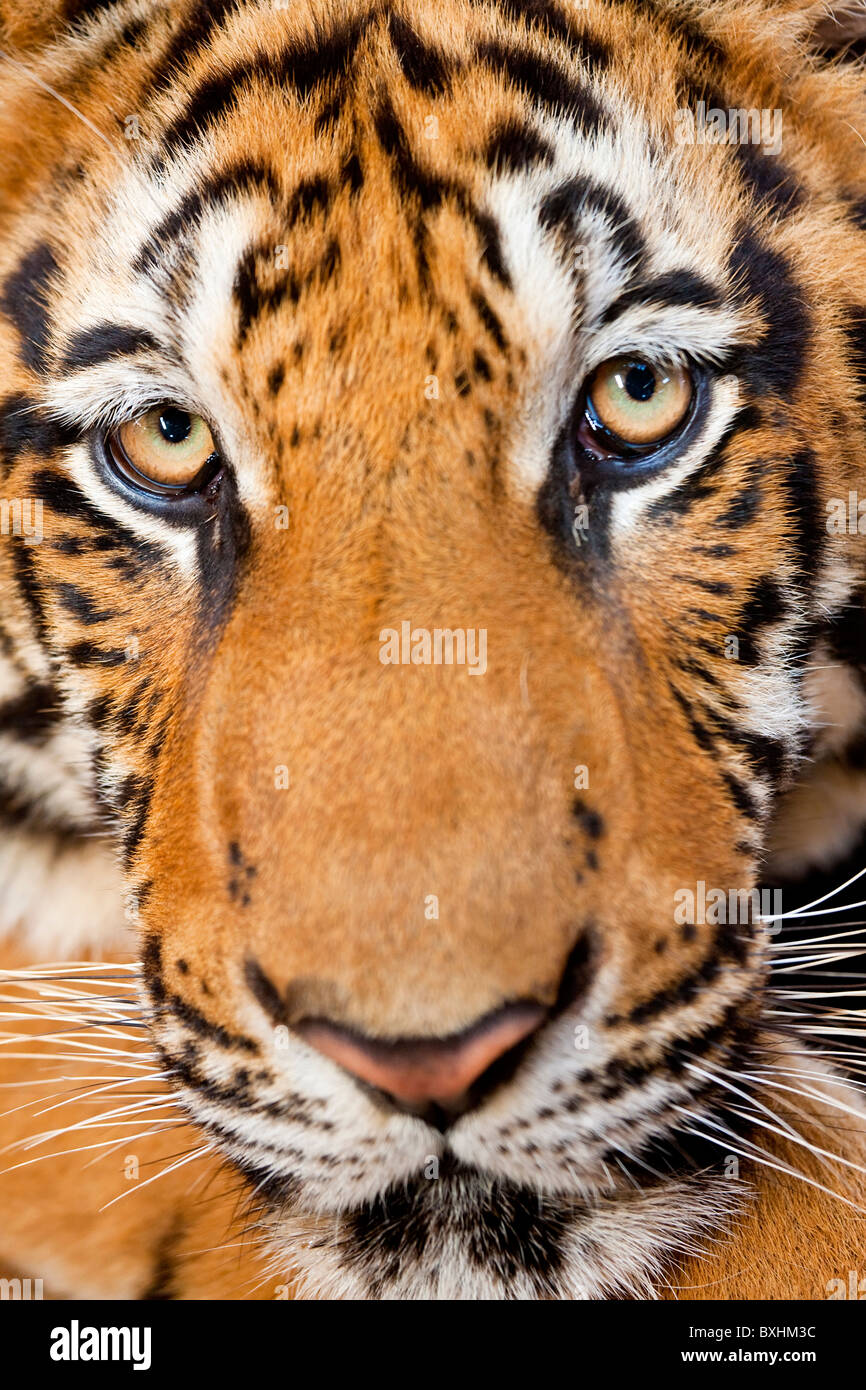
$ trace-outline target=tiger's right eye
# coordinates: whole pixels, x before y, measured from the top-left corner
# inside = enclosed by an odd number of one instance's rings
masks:
[[[125,480],[142,489],[162,496],[183,495],[196,491],[210,481],[220,466],[220,458],[210,429],[203,417],[173,405],[164,405],[151,410],[142,416],[121,424],[108,435],[106,441],[111,460],[118,472]]]
[[[586,389],[586,412],[607,436],[614,451],[618,442],[628,449],[649,449],[665,440],[686,419],[693,396],[692,375],[682,366],[663,367],[639,358],[621,357],[605,362],[595,371]]]

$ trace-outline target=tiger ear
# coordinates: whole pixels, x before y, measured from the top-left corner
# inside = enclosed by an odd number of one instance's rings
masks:
[[[866,53],[866,0],[836,0],[836,3],[827,3],[820,6],[817,20],[812,31],[812,43],[826,56],[863,57]]]

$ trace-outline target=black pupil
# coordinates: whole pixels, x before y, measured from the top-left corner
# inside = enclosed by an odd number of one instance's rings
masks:
[[[159,417],[159,428],[164,438],[171,444],[178,444],[187,439],[191,431],[191,416],[186,412],[173,407],[169,407],[162,411]]]
[[[652,396],[656,387],[656,378],[652,368],[645,363],[632,363],[625,374],[625,388],[627,392],[634,400],[642,402],[648,401]]]

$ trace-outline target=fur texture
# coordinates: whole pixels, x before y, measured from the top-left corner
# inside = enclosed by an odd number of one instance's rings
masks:
[[[0,536],[0,910],[9,1023],[0,1256],[64,1296],[348,1298],[818,1297],[863,1256],[866,1126],[850,1053],[816,1003],[788,1003],[772,970],[804,958],[755,911],[734,922],[676,918],[676,895],[701,883],[748,894],[762,876],[830,866],[847,854],[866,821],[866,539],[828,527],[828,506],[862,486],[866,430],[866,129],[859,9],[792,0],[393,0],[332,0],[6,4],[0,106],[0,497],[42,506],[39,541],[8,523]],[[297,1024],[321,1015],[376,1039],[448,1037],[511,1001],[530,998],[550,1012],[506,1080],[445,1131],[385,1103],[301,1039]],[[621,352],[690,366],[702,384],[693,424],[661,468],[629,485],[586,481],[574,465],[572,422],[583,382]],[[105,454],[105,432],[164,401],[206,417],[224,464],[205,497],[157,504],[116,479]],[[403,625],[485,630],[488,669],[381,664],[380,634]],[[781,148],[678,139],[681,111],[780,112]]]

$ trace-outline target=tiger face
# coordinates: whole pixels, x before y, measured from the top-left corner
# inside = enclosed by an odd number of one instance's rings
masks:
[[[859,83],[807,54],[815,6],[588,3],[190,3],[175,7],[130,0],[84,18],[46,54],[19,20],[0,133],[11,173],[2,249],[3,495],[40,501],[42,539],[3,538],[4,623],[63,731],[69,833],[107,827],[122,846],[125,910],[136,921],[152,1043],[187,1113],[242,1175],[273,1258],[319,1295],[573,1297],[648,1290],[672,1252],[714,1227],[739,1199],[720,1158],[747,1123],[725,1109],[733,1082],[766,1036],[767,925],[752,900],[780,796],[822,752],[823,665],[836,661],[853,738],[865,705],[844,644],[863,599],[863,539],[827,530],[827,503],[856,487],[864,448],[866,173],[855,121]],[[781,145],[709,138],[699,123],[706,110],[781,121]],[[734,891],[751,909],[735,916],[677,909],[702,884]]]

